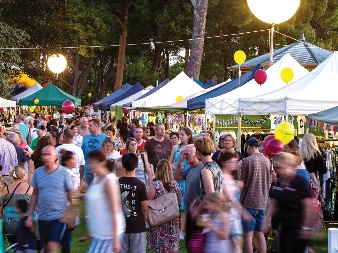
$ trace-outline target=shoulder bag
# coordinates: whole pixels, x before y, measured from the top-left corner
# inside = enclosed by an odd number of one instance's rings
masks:
[[[179,217],[180,216],[178,202],[176,193],[171,193],[166,192],[161,196],[152,200],[148,201],[148,216],[147,220],[150,227],[155,227],[166,223]]]

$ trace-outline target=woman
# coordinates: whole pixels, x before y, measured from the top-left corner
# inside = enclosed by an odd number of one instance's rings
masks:
[[[106,128],[105,133],[106,135],[111,138],[114,142],[114,149],[120,152],[124,145],[122,138],[116,135],[116,133],[115,129],[113,125],[110,125]]]
[[[71,177],[73,185],[73,189],[77,191],[80,185],[80,174],[78,169],[77,168],[77,160],[76,156],[73,152],[63,149],[60,151],[61,157],[61,165],[68,169],[67,171],[68,171]]]
[[[237,153],[241,161],[243,159],[243,155],[238,151],[233,150],[236,146],[236,140],[232,133],[225,133],[219,137],[219,150],[214,153],[212,157],[212,161],[213,160],[221,167],[222,165],[220,157],[221,157],[222,153],[228,152]]]
[[[313,233],[311,226],[315,223],[316,214],[312,205],[312,200],[309,188],[307,187],[305,179],[297,174],[295,168],[301,165],[301,159],[294,155],[284,152],[274,155],[274,169],[280,177],[277,181],[275,186],[272,186],[270,190],[270,196],[271,202],[267,210],[266,215],[263,221],[263,231],[269,229],[269,220],[275,212],[278,216],[280,224],[279,235],[279,252],[284,253],[302,253],[305,251],[308,241],[312,237]]]
[[[85,196],[87,213],[88,217],[87,221],[89,234],[92,238],[92,241],[88,253],[97,252],[120,252],[121,248],[120,238],[124,232],[125,228],[125,221],[121,206],[120,195],[117,178],[106,166],[106,159],[104,154],[98,150],[93,150],[88,155],[89,160],[88,165],[92,172],[95,173],[95,179],[86,192]]]
[[[170,142],[171,140],[172,146],[173,146],[177,145],[179,142],[179,137],[180,137],[178,132],[171,132],[169,136]]]
[[[28,143],[26,144],[31,145],[31,143],[34,139],[38,137],[37,133],[38,132],[33,130],[36,130],[36,126],[39,125],[39,121],[34,119],[30,119],[29,122],[29,136],[31,137],[27,137],[29,141],[28,142]]]
[[[170,163],[171,163],[173,168],[176,166],[179,161],[180,157],[180,153],[182,149],[183,149],[187,146],[186,145],[194,143],[192,138],[193,134],[191,129],[187,127],[185,127],[181,129],[179,136],[180,144],[173,146],[171,153],[170,159]],[[186,221],[186,214],[184,211],[184,200],[185,184],[185,180],[180,180],[182,181],[178,181],[178,183],[181,193],[181,204],[180,208],[181,212],[181,217],[180,221],[181,225],[180,240],[184,240],[185,227]],[[183,171],[189,166],[186,161],[187,160],[184,160],[182,166],[182,171]]]
[[[159,226],[149,228],[148,239],[148,249],[156,251],[158,253],[174,253],[179,251],[179,219],[177,218],[164,224]],[[180,192],[178,184],[173,179],[171,166],[168,160],[162,158],[158,163],[156,170],[155,177],[156,180],[151,184],[148,193],[148,200],[151,200],[161,196],[166,193],[172,192],[177,194],[177,199],[180,206]]]
[[[127,141],[128,130],[129,132],[128,125],[128,118],[125,116],[123,116],[120,122],[117,126],[117,127],[119,130],[119,134],[125,143],[126,139]]]
[[[114,148],[114,144],[113,140],[109,137],[107,137],[103,143],[102,146],[102,151],[104,155],[105,155],[107,160],[115,160],[121,157],[120,152],[116,151]]]
[[[73,132],[74,136],[73,140],[73,144],[74,144],[79,147],[81,148],[82,144],[83,138],[80,134],[79,136],[78,126],[77,125],[73,125],[72,127],[71,125],[71,129]]]
[[[148,140],[150,137],[150,128],[148,127],[143,127],[143,138],[144,140]]]
[[[135,171],[135,177],[147,185],[151,185],[153,180],[153,173],[150,167],[150,162],[149,164],[147,153],[144,151],[140,152],[137,147],[137,142],[135,138],[131,137],[129,137],[126,142],[126,153],[133,153],[137,155],[139,160],[138,161],[138,166]]]

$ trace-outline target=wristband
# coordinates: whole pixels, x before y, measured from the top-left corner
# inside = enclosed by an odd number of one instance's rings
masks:
[[[313,231],[314,229],[310,227],[302,226],[301,229],[305,231]]]

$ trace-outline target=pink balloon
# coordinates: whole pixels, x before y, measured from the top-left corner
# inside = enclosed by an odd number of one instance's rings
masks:
[[[123,108],[123,114],[127,115],[129,112],[130,111],[126,108]]]
[[[268,144],[271,140],[275,139],[275,136],[273,135],[269,135],[267,136],[266,136],[263,142],[263,148],[265,153],[266,153]]]
[[[74,105],[72,101],[68,100],[67,100],[62,104],[62,108],[63,112],[66,112],[64,113],[68,114],[72,113],[74,109]]]
[[[265,71],[263,70],[257,70],[254,75],[254,79],[259,85],[264,84],[267,79],[267,75]]]
[[[273,158],[274,155],[284,151],[284,147],[283,143],[280,140],[274,139],[269,142],[267,147],[266,154],[267,154],[269,158]]]

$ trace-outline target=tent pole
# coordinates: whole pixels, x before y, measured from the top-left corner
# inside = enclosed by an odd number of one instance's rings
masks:
[[[241,152],[241,129],[242,117],[240,113],[238,116],[238,123],[237,136],[237,140],[236,144],[237,142],[236,149],[237,151]]]
[[[188,112],[189,111],[185,110],[185,127],[188,127]]]

